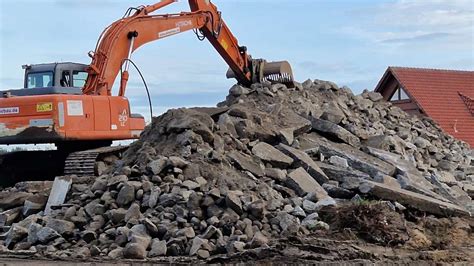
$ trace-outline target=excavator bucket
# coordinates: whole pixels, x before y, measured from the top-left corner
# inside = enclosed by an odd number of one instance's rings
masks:
[[[294,79],[292,69],[288,61],[280,61],[278,62],[263,62],[262,66],[262,70],[263,74],[262,80],[265,81],[280,83],[287,85],[287,87],[294,87]]]
[[[294,78],[291,66],[287,61],[268,62],[262,59],[252,59],[251,62],[251,83],[260,83],[264,82],[281,83],[285,84],[287,87],[292,88],[294,87]],[[248,80],[239,80],[232,70],[233,69],[229,69],[227,73],[227,78],[237,78],[242,84],[246,85],[250,85]]]

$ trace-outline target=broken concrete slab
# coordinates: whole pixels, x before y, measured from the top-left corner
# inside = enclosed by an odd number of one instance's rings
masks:
[[[21,206],[23,205],[25,200],[33,195],[33,194],[25,192],[19,192],[1,191],[0,194],[0,208],[3,209],[8,209],[16,207]]]
[[[317,148],[325,157],[338,156],[344,158],[348,161],[349,166],[353,168],[361,171],[370,175],[371,176],[375,176],[379,173],[383,173],[392,177],[395,173],[396,168],[392,165],[380,159],[365,153],[347,144],[341,143],[336,143],[330,142],[316,135],[310,134],[303,137],[308,139],[307,144],[311,144],[311,147],[304,147],[304,149],[312,149]]]
[[[269,144],[268,144],[264,142],[258,142],[252,149],[252,153],[256,156],[262,160],[271,164],[272,166],[282,168],[286,168],[290,166],[293,162],[293,159],[289,157],[280,151]]]
[[[360,184],[361,180],[369,180],[372,178],[367,174],[362,172],[351,168],[342,168],[321,162],[317,162],[318,166],[324,171],[331,180],[339,181],[341,187],[348,189],[353,189],[357,188]]]
[[[66,198],[68,192],[72,184],[72,177],[68,176],[64,176],[60,177],[56,177],[54,181],[45,209],[45,215],[49,215],[51,212],[51,207],[56,205],[60,205],[63,204]]]
[[[43,210],[46,204],[48,197],[43,195],[37,194],[30,197],[25,200],[24,205],[22,209],[22,213],[25,217],[35,213],[37,213]]]
[[[312,192],[316,193],[316,197],[320,199],[328,197],[327,193],[312,176],[311,176],[301,167],[288,174],[287,181],[286,179],[286,184],[295,191],[298,195],[303,196],[308,193]]]
[[[11,225],[19,216],[23,207],[18,207],[11,209],[0,213],[0,227],[7,226]]]
[[[264,172],[261,166],[253,160],[250,156],[244,155],[236,151],[232,151],[227,154],[227,155],[232,162],[236,164],[236,166],[242,170],[245,170],[250,172],[255,175],[260,177],[264,176]]]
[[[52,187],[53,183],[53,181],[23,181],[25,182],[20,182],[15,184],[15,188],[21,191],[32,193],[49,193]]]
[[[331,138],[334,138],[338,140],[346,143],[354,147],[360,146],[360,139],[344,128],[336,124],[326,120],[320,119],[312,118],[311,121],[313,129]]]
[[[323,171],[319,167],[311,158],[308,154],[302,151],[280,143],[277,147],[278,149],[295,160],[295,165],[298,167],[303,167],[320,185],[325,183],[330,180]]]
[[[453,215],[456,216],[465,216],[470,217],[472,213],[459,206],[438,200],[427,196],[403,189],[399,189],[379,183],[373,182],[368,180],[364,180],[359,187],[359,191],[365,194],[369,194],[381,199],[395,201],[401,204],[417,209],[421,211],[443,216],[448,217]]]

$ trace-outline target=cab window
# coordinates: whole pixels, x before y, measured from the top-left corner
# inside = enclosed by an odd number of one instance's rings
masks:
[[[40,72],[38,73],[29,73],[27,76],[27,80],[28,80],[27,84],[27,88],[37,88],[52,87],[53,85],[53,72]]]
[[[73,71],[73,85],[74,87],[78,87],[80,88],[84,87],[88,74],[87,72],[81,71]]]
[[[71,87],[70,76],[70,71],[63,71],[61,77],[60,82],[60,86],[63,87]]]

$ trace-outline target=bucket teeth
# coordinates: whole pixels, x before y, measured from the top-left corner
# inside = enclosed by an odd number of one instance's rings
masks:
[[[294,87],[294,79],[292,70],[290,64],[286,61],[279,62],[264,62],[262,67],[263,73],[262,81],[266,81],[276,83],[282,83],[290,87]]]

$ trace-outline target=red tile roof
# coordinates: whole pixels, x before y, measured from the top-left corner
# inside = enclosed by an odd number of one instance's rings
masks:
[[[463,71],[430,69],[408,68],[402,67],[389,67],[386,74],[390,73],[394,76],[409,95],[427,115],[437,122],[443,129],[454,137],[465,141],[474,147],[474,114],[472,113],[474,94],[474,71]]]

